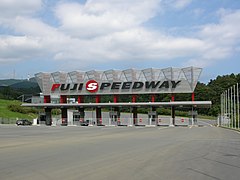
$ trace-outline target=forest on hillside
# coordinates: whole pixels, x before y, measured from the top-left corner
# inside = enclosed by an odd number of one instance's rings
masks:
[[[216,79],[211,80],[206,84],[199,82],[198,83],[195,90],[195,101],[212,101],[213,106],[209,109],[199,109],[199,114],[207,115],[212,116],[217,116],[220,112],[220,96],[222,92],[234,85],[240,82],[240,74],[233,74],[229,75],[217,76]],[[23,81],[21,85],[21,83],[9,86],[0,86],[0,99],[17,100],[23,101],[22,95],[25,95],[25,97],[41,93],[40,90],[35,81],[30,86],[29,82]],[[175,101],[191,101],[191,94],[175,94]],[[171,97],[171,94],[157,94],[156,97],[156,101],[170,101]],[[150,101],[150,95],[137,95],[137,102],[146,102]],[[119,102],[131,102],[131,95],[121,95],[119,98]],[[112,96],[102,96],[101,101],[106,102],[112,101]],[[88,97],[84,99],[87,102],[92,102],[94,101],[93,97]]]

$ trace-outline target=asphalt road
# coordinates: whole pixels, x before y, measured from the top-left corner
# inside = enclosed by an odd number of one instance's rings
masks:
[[[47,127],[43,126],[39,127],[30,127],[0,126],[0,180],[26,180],[31,179],[38,180],[53,180],[57,179],[78,180],[152,180],[166,179],[171,180],[213,180],[239,180],[240,176],[240,135],[238,132],[206,125],[202,127],[156,127],[152,128],[140,127]]]

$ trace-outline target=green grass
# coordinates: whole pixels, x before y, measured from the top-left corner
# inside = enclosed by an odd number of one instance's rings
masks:
[[[33,120],[31,119],[36,118],[36,115],[32,114],[24,114],[16,112],[13,112],[8,109],[8,105],[13,104],[21,104],[21,102],[17,101],[6,100],[0,99],[0,118],[13,119],[26,119]]]
[[[197,118],[205,119],[212,120],[216,120],[217,118],[218,117],[204,115],[198,115]]]

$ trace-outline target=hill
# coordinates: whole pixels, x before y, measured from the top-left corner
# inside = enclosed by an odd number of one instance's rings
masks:
[[[6,79],[4,80],[0,80],[0,86],[9,86],[20,82],[23,80],[11,79]]]
[[[32,87],[37,87],[38,85],[35,79],[36,78],[32,78],[28,80],[26,79],[21,80],[19,79],[8,79],[0,80],[0,88],[1,86],[4,87],[9,86],[13,88],[24,88],[22,89]]]
[[[24,80],[26,81],[17,82],[8,86],[12,87],[10,88],[17,89],[23,89],[34,88],[38,87],[38,84],[35,82],[28,81]]]
[[[13,112],[8,109],[9,105],[14,104],[14,105],[19,104],[20,106],[21,102],[17,101],[7,100],[0,99],[0,118],[1,118],[0,120],[4,119],[7,120],[5,119],[10,119],[14,121],[14,120],[19,119],[31,119],[36,118],[36,115],[32,114],[25,114],[17,112]]]
[[[22,95],[26,95],[30,96],[34,94],[40,93],[40,89],[35,79],[36,78],[32,78],[28,80],[7,79],[5,80],[0,80],[0,99],[4,99],[15,100],[19,99]]]

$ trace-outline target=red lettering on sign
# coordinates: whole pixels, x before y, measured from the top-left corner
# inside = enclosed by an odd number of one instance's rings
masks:
[[[53,91],[61,86],[59,85],[61,84],[53,84],[51,90],[52,91]]]

